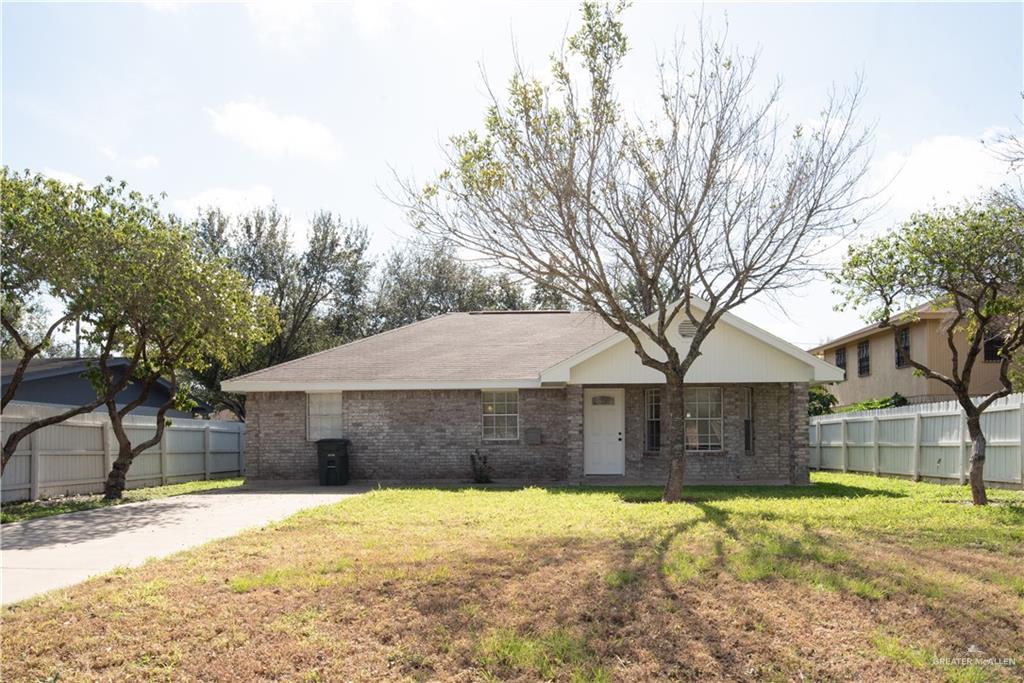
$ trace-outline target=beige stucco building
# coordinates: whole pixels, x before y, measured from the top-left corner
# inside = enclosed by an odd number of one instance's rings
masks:
[[[923,310],[917,313],[918,319],[897,331],[872,325],[820,345],[809,352],[845,370],[847,379],[826,386],[837,397],[840,406],[890,396],[897,392],[913,403],[950,399],[954,395],[944,383],[919,376],[897,351],[897,335],[901,333],[904,347],[909,341],[909,353],[914,360],[942,373],[950,373],[952,369],[952,353],[948,345],[944,322],[949,317],[946,311]],[[999,375],[998,338],[988,342],[972,373],[971,390],[973,394],[985,394],[1000,388]],[[955,336],[956,349],[962,354],[967,346],[963,333]]]

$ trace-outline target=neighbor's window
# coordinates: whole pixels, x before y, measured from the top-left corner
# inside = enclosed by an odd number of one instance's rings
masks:
[[[983,350],[984,361],[992,362],[1001,361],[1002,357],[1000,354],[1005,339],[1001,336],[995,336],[985,340]]]
[[[754,434],[753,429],[753,401],[752,388],[748,387],[740,387],[739,412],[744,421],[744,448],[747,453],[751,453],[753,450]]]
[[[866,376],[870,374],[870,340],[866,340],[859,343],[857,347],[858,376]]]
[[[846,366],[847,366],[846,359],[846,348],[844,347],[835,350],[835,365],[844,371],[844,376],[845,378]]]
[[[517,440],[519,435],[518,408],[518,394],[516,390],[506,390],[502,391],[482,391],[482,435],[484,440]]]
[[[307,440],[314,441],[327,438],[339,438],[343,437],[342,414],[342,393],[309,393],[307,397]]]
[[[722,416],[722,389],[718,387],[684,387],[684,402],[686,433],[686,449],[693,451],[706,451],[721,450],[723,429]]]
[[[645,450],[650,451],[656,451],[660,450],[661,444],[661,390],[658,388],[650,388],[645,390]]]
[[[909,328],[905,327],[896,331],[895,336],[895,362],[897,368],[903,368],[909,366],[910,350],[910,332]]]

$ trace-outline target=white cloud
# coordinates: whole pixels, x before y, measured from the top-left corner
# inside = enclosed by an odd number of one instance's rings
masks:
[[[391,28],[394,4],[389,0],[354,0],[351,4],[351,14],[354,25],[363,35],[376,36]]]
[[[890,183],[880,198],[889,200],[885,212],[895,220],[901,220],[913,212],[927,210],[936,205],[956,203],[965,199],[977,197],[1005,182],[1009,175],[1007,166],[993,155],[990,149],[981,142],[981,138],[990,135],[988,131],[977,139],[962,136],[944,135],[922,140],[908,149],[891,152],[883,156],[872,166],[871,180],[876,187]]]
[[[147,154],[134,158],[129,158],[123,157],[115,150],[106,146],[101,146],[99,149],[100,153],[109,160],[118,164],[127,164],[141,170],[153,168],[159,165],[160,161],[158,157],[151,154]]]
[[[358,33],[367,38],[375,38],[388,31],[393,27],[395,3],[391,0],[353,0],[342,3],[311,2],[307,0],[252,0],[245,3],[249,21],[258,40],[266,46],[297,54],[322,44],[329,34],[328,29],[337,21],[345,19],[345,14]],[[421,17],[431,18],[435,13],[435,2],[410,3],[406,7]]]
[[[71,185],[78,185],[80,184],[88,186],[90,185],[85,179],[72,173],[51,168],[45,167],[42,171],[42,175]]]
[[[272,157],[290,156],[329,161],[337,159],[340,154],[340,147],[332,131],[323,124],[293,115],[280,115],[259,104],[250,102],[230,102],[217,109],[203,107],[210,116],[216,131],[253,150]]]
[[[191,218],[200,210],[209,207],[218,207],[227,214],[234,215],[245,212],[258,207],[264,207],[274,202],[274,194],[270,187],[263,185],[258,185],[242,189],[220,187],[207,189],[189,197],[171,201],[170,206],[173,212],[185,218]]]
[[[314,3],[303,0],[288,1],[278,0],[261,0],[246,3],[248,16],[258,38],[262,43],[289,51],[296,51],[305,46],[318,43],[323,39],[325,28],[322,18],[318,16],[317,8]]]
[[[192,3],[188,2],[171,0],[144,0],[143,5],[152,10],[161,13],[172,13],[177,12],[185,8]]]
[[[137,168],[142,169],[152,168],[158,166],[160,162],[158,157],[154,155],[144,155],[135,159],[133,163]]]

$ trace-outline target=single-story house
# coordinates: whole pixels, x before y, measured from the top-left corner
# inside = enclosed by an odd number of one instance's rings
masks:
[[[316,476],[316,441],[327,437],[350,440],[350,471],[355,480],[412,482],[467,481],[471,475],[470,454],[476,450],[487,456],[496,479],[520,482],[664,483],[668,468],[669,421],[663,375],[641,364],[630,341],[590,312],[520,311],[512,312],[461,312],[439,316],[232,379],[222,384],[224,390],[247,394],[246,462],[251,479],[313,480]],[[808,480],[807,385],[841,379],[840,369],[728,313],[704,342],[702,353],[689,372],[685,396],[687,446],[686,481],[709,483],[805,484]],[[688,346],[692,326],[685,322],[672,330],[680,349]]]
[[[36,357],[31,360],[15,392],[14,400],[18,402],[59,406],[79,406],[96,399],[96,392],[85,373],[89,364],[95,364],[98,360],[89,358],[44,358]],[[155,415],[161,405],[172,397],[171,383],[161,378],[151,388],[146,400],[132,412],[136,415]],[[117,405],[121,406],[138,398],[142,391],[141,383],[131,379],[126,387],[117,395]],[[3,390],[7,389],[18,366],[18,359],[3,359],[0,363],[0,374]],[[108,364],[117,379],[121,378],[130,361],[125,358],[111,358]],[[166,412],[168,417],[191,418],[192,414],[182,412],[173,408]],[[208,407],[200,405],[195,414],[209,411]],[[100,406],[97,410],[104,411],[106,407]]]

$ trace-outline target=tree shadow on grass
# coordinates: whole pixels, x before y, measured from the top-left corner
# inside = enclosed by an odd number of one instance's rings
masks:
[[[770,498],[793,499],[881,497],[886,498],[904,498],[908,496],[902,493],[836,483],[814,483],[808,486],[716,486],[694,485],[684,486],[682,502],[694,503],[708,501],[720,501],[741,498],[751,498],[762,499]],[[625,502],[642,503],[660,502],[663,491],[662,487],[646,486],[580,486],[576,487],[545,487],[550,493],[579,495],[596,494],[616,494]]]
[[[708,501],[719,501],[743,498],[766,499],[771,498],[792,499],[858,498],[862,497],[905,498],[910,497],[903,493],[835,483],[813,483],[807,486],[754,486],[688,485],[684,487],[682,502],[689,503]],[[486,485],[453,483],[449,485],[428,485],[390,486],[382,487],[406,490],[433,490],[459,492],[463,491],[505,493],[527,489],[539,489],[554,495],[616,495],[625,502],[636,503],[661,503],[663,488],[659,486],[637,485],[610,486],[602,485],[554,485],[498,484]]]

